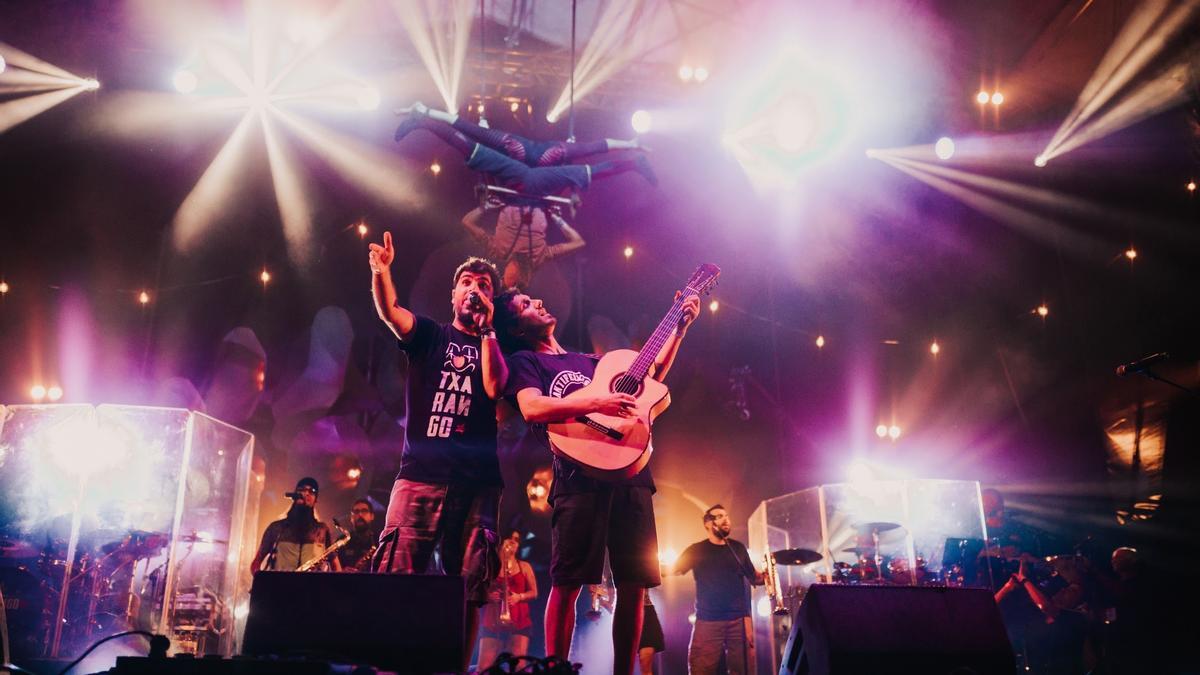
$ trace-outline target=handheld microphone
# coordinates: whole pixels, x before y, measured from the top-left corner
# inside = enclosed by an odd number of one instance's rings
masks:
[[[468,295],[468,305],[473,309],[482,311],[484,307],[480,294],[476,291],[471,291]]]
[[[1116,375],[1123,377],[1130,374],[1145,372],[1151,366],[1159,362],[1167,360],[1170,356],[1165,352],[1159,352],[1135,361],[1121,365],[1116,368]]]

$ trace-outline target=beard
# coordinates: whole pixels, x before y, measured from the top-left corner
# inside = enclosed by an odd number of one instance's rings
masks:
[[[298,536],[305,536],[317,522],[313,507],[298,501],[293,503],[285,518],[288,529]]]
[[[715,536],[721,539],[726,539],[730,536],[731,532],[731,528],[714,527],[713,532]]]
[[[353,518],[353,525],[355,532],[365,532],[369,530],[371,525],[365,519],[361,518]]]
[[[459,311],[457,315],[457,318],[461,324],[472,328],[476,327],[475,314],[464,305]]]

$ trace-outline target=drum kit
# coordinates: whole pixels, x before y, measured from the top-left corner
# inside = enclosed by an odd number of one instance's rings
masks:
[[[159,575],[149,570],[150,560],[160,556],[170,540],[164,533],[136,531],[94,531],[79,542],[72,558],[68,559],[66,542],[49,538],[40,546],[22,538],[0,536],[0,591],[3,595],[11,650],[16,658],[58,657],[81,649],[99,637],[138,626],[140,614],[155,608],[140,608],[139,584],[153,583]]]
[[[856,545],[840,549],[841,552],[855,555],[855,562],[833,561],[826,571],[814,571],[818,582],[851,585],[947,585],[947,581],[928,569],[925,559],[917,555],[912,559],[907,555],[885,555],[880,543],[881,535],[903,529],[899,523],[879,521],[854,524]],[[809,565],[825,559],[819,551],[803,548],[790,548],[766,554],[768,594],[774,600],[773,607],[776,613],[783,614],[788,612],[775,565]],[[788,597],[794,599],[802,598],[803,588],[792,588]]]

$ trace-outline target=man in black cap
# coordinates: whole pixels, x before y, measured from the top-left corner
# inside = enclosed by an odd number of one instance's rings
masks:
[[[316,518],[315,509],[319,491],[318,481],[311,477],[305,477],[298,481],[294,490],[284,494],[294,501],[285,517],[269,524],[264,533],[258,550],[251,564],[251,575],[263,569],[263,561],[267,562],[266,569],[284,571],[297,569],[302,565],[323,555],[336,539],[330,527]],[[331,556],[331,560],[323,564],[335,571],[340,571],[341,566],[336,556]]]

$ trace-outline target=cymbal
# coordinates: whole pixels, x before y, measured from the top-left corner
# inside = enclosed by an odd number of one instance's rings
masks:
[[[885,522],[867,522],[853,525],[855,530],[862,533],[879,533],[896,529],[901,527],[899,523]]]
[[[875,551],[874,547],[849,547],[841,550],[842,552],[853,553],[860,556],[870,553],[874,553]]]
[[[777,550],[772,554],[775,560],[776,564],[789,565],[803,565],[812,563],[820,560],[824,557],[816,551],[809,549],[799,548]]]

